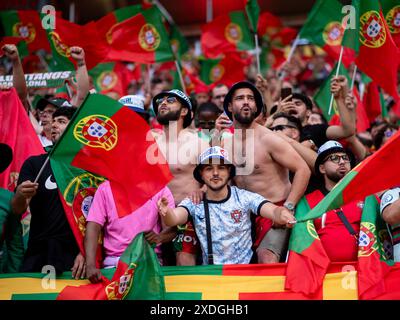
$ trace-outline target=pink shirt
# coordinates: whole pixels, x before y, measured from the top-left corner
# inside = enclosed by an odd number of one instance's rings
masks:
[[[168,187],[164,188],[150,199],[141,207],[132,213],[119,219],[117,212],[109,181],[106,181],[99,186],[95,194],[88,216],[87,221],[95,222],[103,226],[104,236],[104,245],[105,259],[109,256],[120,257],[124,251],[138,233],[148,231],[153,231],[158,234],[161,229],[161,221],[158,212],[157,201],[163,197],[167,197],[170,207],[174,208],[175,204],[173,196]]]

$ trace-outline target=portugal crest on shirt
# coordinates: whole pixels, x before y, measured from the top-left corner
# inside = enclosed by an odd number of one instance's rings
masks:
[[[131,288],[133,282],[134,272],[138,264],[132,263],[131,262],[129,266],[123,275],[117,280],[114,281],[108,285],[105,289],[107,296],[109,300],[122,300],[129,292]]]
[[[365,13],[360,17],[360,42],[364,45],[371,48],[376,48],[380,47],[385,43],[386,39],[386,33],[383,22],[378,12],[374,11],[369,11]]]
[[[138,36],[139,42],[139,44],[144,50],[149,51],[154,51],[159,47],[161,40],[161,39],[160,35],[155,27],[151,24],[146,24],[144,25],[143,25],[140,31]]]
[[[233,219],[234,223],[239,223],[241,222],[242,212],[241,210],[235,210],[231,212],[231,218]]]
[[[359,248],[358,255],[361,256],[365,256],[363,257],[369,256],[374,253],[378,249],[378,245],[377,240],[375,236],[376,227],[373,223],[367,222],[362,222],[360,227],[359,238]]]
[[[343,29],[341,23],[336,21],[335,21],[328,23],[325,27],[323,31],[323,38],[325,43],[330,46],[337,46],[341,44],[343,36]]]
[[[235,44],[242,40],[243,36],[242,31],[239,25],[235,23],[231,22],[225,28],[225,38],[231,43]]]
[[[389,30],[392,34],[396,34],[400,33],[400,5],[394,7],[386,14],[386,18],[385,16],[388,26]]]
[[[108,151],[112,150],[115,146],[117,142],[118,138],[117,131],[117,126],[113,120],[103,115],[91,115],[80,120],[76,125],[73,133],[75,138],[82,143],[90,147],[97,148],[102,148]]]
[[[36,30],[33,24],[31,23],[27,23],[25,24],[21,22],[17,22],[19,23],[14,24],[12,28],[12,32],[13,36],[20,37],[24,39],[27,44],[31,43],[35,39],[36,35]]]

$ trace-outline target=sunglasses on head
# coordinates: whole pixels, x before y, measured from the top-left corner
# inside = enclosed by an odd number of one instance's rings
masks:
[[[281,131],[287,128],[291,128],[296,129],[296,127],[289,125],[277,125],[275,126],[270,128],[270,130],[275,131]]]
[[[329,156],[323,161],[326,162],[328,160],[332,161],[334,163],[338,164],[340,161],[341,158],[344,162],[349,163],[350,161],[350,159],[348,155],[347,154],[343,155],[336,155],[334,154]]]
[[[156,101],[157,106],[158,105],[162,103],[165,100],[168,104],[172,104],[178,101],[179,100],[175,97],[171,96],[165,96],[160,98],[159,97]]]

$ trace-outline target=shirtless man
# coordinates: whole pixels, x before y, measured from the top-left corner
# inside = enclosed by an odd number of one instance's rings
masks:
[[[175,90],[164,91],[156,95],[153,99],[153,107],[157,116],[157,120],[163,127],[163,132],[155,132],[154,136],[160,149],[163,153],[168,163],[174,178],[168,185],[174,197],[175,203],[178,204],[191,193],[199,190],[201,186],[193,177],[193,171],[196,165],[198,157],[209,145],[209,143],[198,137],[197,131],[186,129],[190,124],[192,120],[192,105],[188,97],[182,91],[173,89]],[[194,230],[192,226],[189,224],[184,227],[184,234],[179,232],[174,241],[174,245],[177,251],[176,257],[177,261],[177,265],[196,265],[195,246],[196,242]],[[184,243],[184,239],[193,239],[191,243]],[[178,248],[181,244],[182,249]]]
[[[232,119],[235,131],[233,136],[225,136],[221,142],[225,149],[233,150],[233,161],[237,166],[239,175],[235,177],[234,181],[238,187],[260,194],[273,203],[283,206],[293,212],[297,203],[304,193],[311,173],[307,165],[291,145],[268,129],[258,124],[254,121],[263,109],[263,102],[261,94],[251,83],[242,81],[232,86],[227,95],[224,102],[224,109],[227,116],[221,115],[217,120],[216,129],[226,129]],[[256,220],[256,240],[258,263],[278,263],[287,241],[289,231],[285,229],[270,229],[272,224],[270,220],[264,218]],[[294,173],[293,184],[289,180],[289,171]],[[245,162],[240,163],[244,155]],[[249,151],[247,144],[252,146]]]

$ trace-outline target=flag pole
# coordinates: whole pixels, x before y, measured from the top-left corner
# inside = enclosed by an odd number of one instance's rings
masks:
[[[298,34],[293,43],[287,58],[285,64],[289,63],[291,60],[296,49],[300,38],[299,39],[299,34]],[[279,76],[279,80],[283,80],[283,77],[284,79],[286,73],[283,70]]]
[[[257,32],[254,32],[255,42],[256,50],[256,54],[257,70],[258,74],[261,74],[260,62],[260,58],[259,45],[258,36]]]
[[[37,182],[39,178],[43,172],[45,167],[49,161],[49,160],[50,159],[48,155],[47,157],[39,172],[36,177],[34,181],[34,183],[38,183]]]
[[[149,96],[151,93],[151,80],[152,74],[151,65],[149,64],[146,65],[147,69],[147,79],[146,84]]]
[[[182,75],[179,64],[177,59],[175,59],[175,63],[176,67],[179,77],[184,93],[187,95],[187,93],[186,89]]]
[[[213,0],[207,0],[206,9],[206,22],[208,23],[212,21],[213,19]]]
[[[339,75],[340,65],[342,61],[342,59],[344,48],[342,45],[341,48],[339,59],[335,76],[336,78]],[[332,114],[331,113],[331,111],[333,104],[334,96],[335,95],[331,94],[330,104],[329,106],[328,115]]]
[[[354,68],[352,78],[350,90],[351,93],[354,87],[355,79],[357,71],[357,65],[354,65]]]

